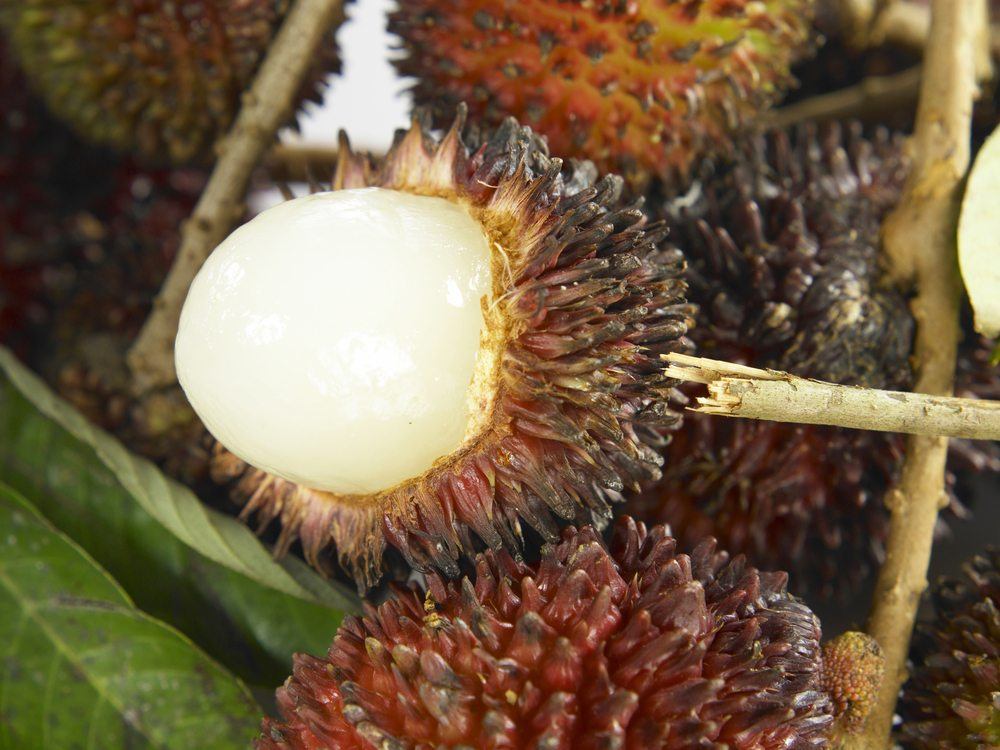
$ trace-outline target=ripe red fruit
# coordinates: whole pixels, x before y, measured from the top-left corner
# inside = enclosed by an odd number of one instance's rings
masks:
[[[505,551],[478,556],[475,581],[447,582],[430,574],[426,595],[418,589],[399,590],[381,607],[367,606],[364,618],[345,620],[326,658],[297,655],[293,675],[277,693],[284,721],[265,720],[258,750],[297,750],[441,747],[653,750],[657,748],[727,747],[733,750],[780,750],[824,747],[831,720],[829,699],[820,689],[819,623],[809,609],[786,593],[784,573],[759,573],[742,558],[731,560],[707,541],[689,555],[679,554],[668,530],[622,519],[609,549],[592,527],[564,530],[561,542],[545,549],[537,567],[514,561]]]

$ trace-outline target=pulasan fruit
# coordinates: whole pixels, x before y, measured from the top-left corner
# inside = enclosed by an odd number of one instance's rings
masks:
[[[660,354],[687,349],[685,334],[694,311],[684,300],[683,254],[663,247],[664,227],[646,222],[639,202],[625,202],[620,177],[598,177],[593,165],[552,159],[540,138],[510,119],[494,131],[463,133],[462,117],[439,139],[416,122],[381,160],[354,153],[344,140],[330,189],[277,206],[238,230],[207,260],[186,301],[176,347],[178,376],[194,406],[219,441],[213,471],[263,524],[280,518],[279,553],[300,538],[308,561],[321,565],[320,553],[330,545],[363,588],[378,579],[385,545],[396,547],[411,567],[457,575],[460,556],[478,547],[521,549],[524,523],[548,541],[558,540],[558,521],[606,524],[612,503],[660,476],[664,432],[677,424],[675,382],[664,376]]]
[[[480,0],[402,0],[390,17],[389,27],[403,42],[396,66],[401,75],[414,77],[412,92],[416,105],[429,107],[438,125],[445,124],[459,101],[467,103],[474,117],[493,125],[512,115],[545,136],[555,153],[592,161],[603,171],[616,171],[634,187],[641,187],[650,176],[683,177],[703,154],[727,149],[733,138],[793,83],[788,66],[811,50],[812,0],[574,0],[566,3],[537,0],[503,3]]]
[[[13,52],[27,73],[28,81],[53,111],[87,140],[138,155],[146,161],[184,163],[208,158],[217,139],[228,131],[239,106],[241,94],[250,84],[290,5],[290,0],[184,0],[180,2],[97,0],[83,3],[54,0],[5,1],[0,3],[0,28],[7,33]],[[332,35],[319,49],[315,64],[300,94],[300,101],[318,98],[323,75],[340,71],[339,55]]]
[[[427,588],[397,589],[382,606],[366,605],[365,615],[344,620],[325,658],[297,654],[292,675],[277,693],[282,720],[265,719],[257,750],[367,750],[371,748],[441,747],[661,750],[720,746],[734,750],[825,749],[832,720],[829,698],[821,689],[820,627],[812,611],[785,592],[785,574],[757,572],[741,556],[731,560],[709,540],[683,555],[666,527],[648,529],[626,518],[619,520],[609,547],[592,527],[565,529],[560,540],[544,549],[538,566],[525,565],[504,552],[487,551],[476,558],[475,577],[447,583],[436,574],[427,575]]]

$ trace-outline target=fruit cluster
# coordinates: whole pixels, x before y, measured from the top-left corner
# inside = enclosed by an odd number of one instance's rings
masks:
[[[696,390],[667,377],[662,355],[685,352],[861,387],[909,390],[916,321],[882,254],[882,223],[899,201],[910,167],[902,134],[847,124],[767,130],[761,116],[795,84],[790,71],[824,41],[813,26],[815,0],[400,0],[387,21],[401,43],[396,69],[412,79],[415,119],[382,157],[359,153],[342,137],[330,179],[248,220],[213,252],[187,294],[174,352],[180,388],[135,399],[123,360],[178,249],[180,230],[206,181],[201,167],[225,131],[291,4],[286,0],[0,2],[0,341],[13,346],[89,417],[206,494],[212,503],[237,502],[281,555],[298,553],[326,575],[344,577],[383,602],[343,621],[325,658],[296,654],[293,673],[277,695],[281,719],[264,719],[258,750],[453,748],[719,748],[763,750],[826,748],[863,726],[884,678],[882,650],[869,637],[851,631],[823,644],[814,606],[851,596],[882,560],[889,523],[882,499],[899,479],[904,439],[895,435],[684,414]],[[899,738],[908,749],[1000,747],[1000,556],[990,551],[933,592],[935,616],[916,639]],[[940,525],[969,512],[957,497],[964,478],[1000,468],[997,448],[955,441],[949,463],[951,503]],[[956,392],[971,397],[1000,398],[986,342],[970,334],[960,350]],[[340,69],[333,38],[322,44],[299,101],[315,97],[322,75]],[[805,80],[823,78],[822,58]]]

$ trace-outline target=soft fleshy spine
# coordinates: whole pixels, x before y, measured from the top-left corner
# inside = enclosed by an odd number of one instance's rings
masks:
[[[702,0],[562,2],[535,0],[499,4],[486,0],[404,0],[390,16],[390,29],[401,37],[402,53],[395,65],[400,73],[414,78],[413,94],[416,104],[431,107],[438,124],[445,124],[458,102],[466,102],[474,116],[492,125],[511,115],[545,135],[554,151],[565,156],[593,160],[602,171],[616,171],[637,188],[651,176],[680,177],[706,152],[727,148],[733,137],[792,83],[788,65],[810,51],[813,0]]]
[[[671,226],[671,240],[683,247],[689,262],[689,298],[699,306],[698,324],[690,332],[701,355],[847,384],[906,390],[913,384],[909,361],[914,324],[903,293],[886,280],[879,244],[880,222],[897,201],[907,170],[901,138],[880,130],[865,139],[857,126],[767,133],[744,144],[739,161],[706,162],[697,180],[683,195],[669,194],[650,202]],[[746,554],[760,564],[789,570],[796,590],[818,596],[845,596],[881,561],[889,521],[881,498],[894,483],[901,465],[904,440],[898,435],[691,415],[665,449],[665,481],[629,506],[630,512],[650,522],[670,522],[685,543],[713,535],[728,549]],[[977,339],[963,345],[957,384],[959,394],[988,397],[997,391],[996,374],[978,362]],[[977,469],[1000,466],[990,448],[956,440],[953,468]]]
[[[289,0],[187,0],[182,3],[125,3],[109,0],[81,3],[35,0],[29,3],[0,2],[0,23],[32,84],[52,110],[87,139],[156,162],[186,163],[210,158],[215,141],[227,131],[239,106],[240,97],[254,75],[290,4]],[[317,99],[322,75],[340,70],[337,49],[332,37],[321,48],[300,99]]]
[[[278,553],[300,538],[308,561],[323,566],[322,550],[333,545],[340,561],[364,588],[378,579],[386,543],[398,549],[411,567],[457,575],[460,556],[479,547],[521,549],[523,521],[549,541],[558,539],[558,521],[606,524],[612,503],[660,475],[662,435],[680,419],[670,402],[678,397],[674,381],[664,378],[660,354],[687,349],[685,333],[693,312],[684,300],[683,255],[662,245],[664,227],[647,225],[639,204],[622,201],[623,182],[613,175],[598,179],[591,164],[577,163],[566,169],[561,160],[549,157],[542,140],[510,119],[492,133],[462,135],[463,115],[439,141],[416,121],[381,161],[355,154],[343,138],[331,189],[379,187],[459,201],[480,222],[493,248],[493,287],[481,352],[487,352],[480,429],[464,446],[412,480],[370,495],[338,496],[281,480],[243,462],[219,446],[214,467],[216,479],[232,483],[235,494],[263,526],[278,517],[282,523]]]
[[[911,648],[912,676],[904,686],[899,711],[903,718],[900,739],[908,750],[978,750],[1000,746],[1000,549],[991,549],[965,563],[962,578],[941,580],[932,591],[934,618],[920,624]]]
[[[367,605],[364,617],[345,620],[326,658],[297,655],[293,674],[277,694],[284,721],[266,719],[257,750],[354,750],[419,746],[579,749],[616,747],[622,750],[722,746],[736,750],[825,749],[832,720],[830,702],[820,688],[820,624],[808,608],[786,593],[784,573],[760,573],[740,558],[730,560],[707,541],[688,554],[680,554],[667,528],[651,529],[622,518],[609,549],[592,527],[564,529],[561,541],[545,549],[537,568],[516,562],[506,551],[477,557],[475,581],[447,582],[431,573],[427,590],[398,590],[381,607]]]

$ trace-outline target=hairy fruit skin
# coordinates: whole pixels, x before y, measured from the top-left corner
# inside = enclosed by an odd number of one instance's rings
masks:
[[[35,0],[25,3],[6,1],[0,2],[0,26],[9,36],[13,50],[26,71],[29,81],[54,112],[87,140],[136,154],[146,161],[184,163],[209,158],[215,141],[227,131],[238,109],[242,93],[252,80],[291,3],[287,0],[186,0],[175,2],[98,0],[86,3]],[[319,50],[318,58],[300,97],[317,100],[322,75],[340,70],[337,49],[332,37]]]
[[[340,495],[315,490],[265,474],[218,447],[214,463],[215,478],[232,484],[235,497],[263,524],[281,518],[280,553],[299,537],[309,562],[322,567],[321,552],[330,545],[363,589],[378,580],[385,545],[396,547],[411,567],[458,575],[458,558],[480,546],[520,550],[523,521],[550,542],[558,538],[558,521],[607,523],[612,503],[660,475],[662,435],[680,419],[668,402],[678,397],[674,381],[664,377],[660,354],[686,349],[685,331],[694,311],[684,300],[683,257],[679,251],[660,248],[664,227],[647,224],[638,204],[624,203],[620,177],[597,178],[590,163],[564,168],[561,160],[549,157],[542,140],[510,119],[493,132],[461,136],[462,118],[438,141],[416,122],[381,161],[354,154],[344,139],[331,188],[380,187],[458,201],[480,222],[493,250],[492,292],[479,353],[488,352],[479,395],[477,431],[457,450],[435,462],[424,474],[370,495]]]
[[[904,294],[886,281],[880,256],[879,233],[882,219],[894,206],[907,172],[900,139],[880,130],[867,140],[854,127],[772,133],[746,143],[738,163],[707,164],[685,195],[662,198],[661,211],[689,261],[689,298],[700,307],[691,336],[703,356],[792,372],[800,376],[870,387],[908,390],[913,382],[909,361],[914,327]],[[649,522],[669,522],[687,545],[711,535],[735,553],[745,553],[758,564],[789,570],[796,590],[823,597],[844,596],[881,561],[889,522],[881,498],[897,479],[905,441],[900,435],[689,414],[665,450],[665,480],[630,503],[629,512]],[[987,397],[996,389],[996,374],[976,362],[978,341],[971,339],[964,347],[955,391]],[[990,448],[957,442],[952,455],[967,469],[999,466]]]
[[[326,658],[296,655],[294,674],[277,693],[284,722],[265,719],[257,750],[295,750],[439,747],[588,749],[727,748],[734,750],[826,747],[831,718],[829,700],[819,689],[819,624],[812,612],[785,592],[783,573],[759,573],[740,558],[730,561],[708,541],[688,555],[679,554],[667,528],[647,529],[622,518],[609,549],[592,527],[564,530],[561,541],[545,550],[537,569],[515,561],[505,552],[479,555],[475,581],[445,582],[435,574],[428,576],[428,590],[398,590],[382,607],[367,606],[365,617],[345,620]]]
[[[899,711],[903,718],[900,740],[907,750],[978,750],[1000,746],[1000,550],[992,549],[967,561],[962,579],[944,579],[931,591],[935,618],[919,626],[911,648],[912,676],[904,686]]]
[[[400,74],[415,77],[414,102],[430,108],[439,124],[445,124],[457,103],[465,101],[474,117],[494,125],[510,114],[544,135],[556,153],[593,160],[601,170],[621,173],[631,185],[642,185],[648,176],[683,176],[699,156],[720,149],[763,108],[776,101],[791,82],[788,66],[809,49],[813,0],[643,0],[625,3],[618,0],[498,3],[487,0],[405,0],[390,17],[390,29],[401,37],[404,54],[395,62]]]

